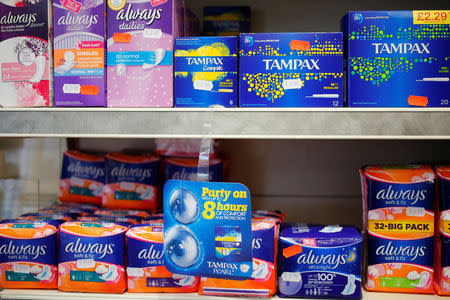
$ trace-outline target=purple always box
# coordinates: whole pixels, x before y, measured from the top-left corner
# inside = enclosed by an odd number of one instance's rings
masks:
[[[104,27],[105,5],[103,0],[54,0],[53,5],[54,13],[53,17],[54,25],[54,82],[55,106],[106,106],[105,87],[105,52],[104,39],[105,31]]]
[[[362,238],[357,228],[334,225],[310,225],[299,223],[285,223],[281,225],[279,242],[278,261],[278,296],[283,297],[333,298],[342,298],[361,299],[361,272]]]
[[[109,0],[107,10],[108,17],[107,22],[107,107],[173,107],[173,50],[174,38],[183,34],[183,16],[182,1],[176,0]]]

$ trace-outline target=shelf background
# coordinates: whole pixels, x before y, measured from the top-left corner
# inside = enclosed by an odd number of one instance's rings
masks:
[[[166,137],[179,138],[200,138],[206,135],[216,138],[267,139],[450,139],[450,109],[434,108],[397,108],[369,109],[345,108],[257,109],[226,108],[218,109],[165,109],[161,108],[147,109],[87,109],[75,108],[53,109],[0,109],[0,137],[106,137],[123,138],[127,137],[150,138]],[[212,124],[210,130],[205,129],[204,123]]]

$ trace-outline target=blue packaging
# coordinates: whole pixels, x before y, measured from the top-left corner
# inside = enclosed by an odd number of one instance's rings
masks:
[[[164,160],[164,182],[165,182],[171,179],[190,180],[197,181],[198,165],[198,158],[169,158]],[[215,159],[211,158],[209,161],[209,170],[208,174],[209,178],[209,181],[215,182],[219,182],[223,181],[223,161],[220,159]]]
[[[448,50],[450,46],[450,24],[444,24],[438,11],[355,11],[348,14],[344,21],[344,29],[346,33],[347,47],[347,85],[348,105],[356,107],[449,107],[450,83],[450,63]]]
[[[237,87],[238,83],[237,72],[237,37],[185,37],[185,38],[175,38],[174,69],[174,85],[175,101],[174,103],[176,107],[207,107],[211,105],[221,105],[227,107],[237,107]]]
[[[240,53],[239,69],[240,79],[239,106],[244,107],[339,107],[343,105],[343,33],[248,33],[240,35]]]
[[[169,180],[164,187],[164,257],[167,269],[171,272],[178,274],[240,280],[248,278],[252,275],[252,243],[251,220],[250,193],[244,185],[235,183],[200,182],[177,180]]]
[[[309,225],[298,223],[282,223],[280,231],[278,258],[278,295],[282,297],[335,298],[342,298],[361,299],[361,272],[362,238],[357,229],[352,227]]]
[[[219,35],[221,36],[226,35],[237,35],[241,32],[250,32],[251,10],[250,6],[205,6],[203,12],[203,31],[204,35],[210,35],[214,36]]]

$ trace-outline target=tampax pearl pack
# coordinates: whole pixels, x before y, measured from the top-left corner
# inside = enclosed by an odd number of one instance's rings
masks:
[[[121,0],[117,1],[107,0],[107,21],[107,107],[173,107],[173,50],[174,38],[183,34],[182,18],[184,14],[180,0]]]
[[[237,280],[210,278],[202,277],[200,285],[199,293],[207,295],[238,296],[261,296],[268,297],[273,296],[276,292],[276,282],[277,277],[276,270],[277,266],[276,261],[277,246],[279,226],[276,220],[269,221],[264,218],[252,218],[252,240],[253,262],[253,271],[250,279],[244,280]]]
[[[51,106],[51,90],[53,86],[50,79],[49,71],[52,59],[51,48],[49,44],[49,17],[50,1],[46,0],[27,1],[23,0],[1,0],[0,5],[0,29],[1,33],[0,50],[1,54],[0,59],[1,74],[0,83],[0,91],[1,95],[0,106],[9,107]]]
[[[325,226],[296,223],[282,223],[280,231],[278,258],[278,294],[281,297],[340,298],[361,299],[361,267],[362,245],[362,236],[356,228],[336,225]]]
[[[442,165],[435,168],[437,178],[438,194],[438,207],[436,208],[439,230],[436,230],[435,251],[435,289],[439,295],[450,295],[450,165]]]
[[[194,276],[175,274],[168,271],[164,264],[164,246],[163,242],[164,234],[164,228],[162,224],[158,224],[148,223],[136,225],[129,229],[126,234],[127,240],[127,264],[128,292],[161,292],[178,293],[196,292],[198,289],[199,278]]]
[[[361,176],[364,212],[364,226],[367,239],[367,277],[365,283],[366,289],[370,291],[400,292],[411,293],[434,293],[433,284],[433,262],[434,216],[435,201],[434,196],[435,184],[435,174],[430,166],[414,165],[407,166],[367,166],[361,170]]]
[[[244,107],[339,107],[343,105],[343,33],[260,33],[248,34],[240,34],[239,85],[239,106]]]
[[[358,107],[450,107],[450,62],[448,52],[450,45],[450,34],[449,11],[353,11],[348,14],[343,23],[346,34],[347,50],[347,91],[348,105]]]
[[[102,192],[105,181],[105,170],[104,157],[95,155],[82,153],[77,151],[68,151],[63,154],[61,177],[59,185],[58,199],[63,202],[77,202],[90,203],[100,205],[102,201]]]
[[[237,106],[238,87],[237,66],[237,37],[185,37],[183,38],[176,38],[175,42],[174,65],[174,92],[175,94],[174,103],[176,107],[207,107],[211,105],[221,105],[227,107],[233,107]]]
[[[126,287],[125,260],[125,234],[127,227],[122,226],[112,223],[88,222],[77,221],[64,223],[60,226],[59,239],[58,272],[58,289],[65,291],[94,292],[111,293],[121,293],[125,291]]]
[[[57,233],[59,224],[52,221],[12,220],[5,223],[0,224],[0,288],[16,288],[55,289],[57,282]]]
[[[105,0],[54,0],[53,5],[54,41],[54,82],[55,106],[106,106],[105,53]]]
[[[164,186],[164,258],[167,269],[172,273],[188,275],[230,279],[245,279],[250,277],[253,271],[252,256],[252,243],[250,193],[244,185],[236,183],[198,182],[171,179]]]

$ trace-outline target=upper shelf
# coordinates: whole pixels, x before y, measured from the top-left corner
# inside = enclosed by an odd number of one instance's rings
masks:
[[[450,139],[450,108],[444,108],[269,108],[188,108],[127,108],[121,109],[99,108],[1,108],[0,113],[0,137],[112,137],[123,138],[128,137],[149,138],[170,137],[197,138],[207,135],[217,138],[293,139]],[[211,124],[210,130],[204,123]]]

